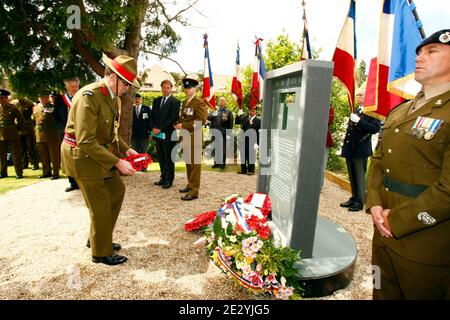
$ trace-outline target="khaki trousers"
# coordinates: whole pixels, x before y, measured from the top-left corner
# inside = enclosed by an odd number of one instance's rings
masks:
[[[404,258],[384,245],[381,240],[379,233],[375,231],[372,247],[372,265],[380,267],[380,278],[379,289],[373,288],[373,300],[396,300],[405,299],[409,300],[442,299],[450,300],[450,267],[442,266],[434,266],[422,264],[408,260]],[[428,250],[433,250],[429,247]]]
[[[23,171],[21,161],[21,147],[19,137],[17,139],[13,139],[4,141],[0,141],[0,155],[1,171],[1,175],[7,176],[7,143],[10,147],[11,153],[13,158],[13,162],[15,169],[16,175],[22,175]]]
[[[112,178],[89,180],[75,178],[81,190],[89,210],[91,220],[90,233],[90,243],[93,256],[102,257],[112,255],[113,251],[112,246],[112,234],[123,202],[125,191],[125,187],[118,173],[115,170]]]
[[[38,142],[39,153],[42,164],[43,170],[43,176],[52,174],[54,176],[58,176],[60,167],[60,146],[59,142]]]

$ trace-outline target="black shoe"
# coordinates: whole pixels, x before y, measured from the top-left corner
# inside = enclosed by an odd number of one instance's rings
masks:
[[[9,176],[7,174],[3,175],[4,174],[0,175],[0,178],[5,178]]]
[[[171,187],[172,186],[172,182],[165,182],[161,187],[165,189],[167,189]]]
[[[354,201],[351,199],[348,200],[348,201],[341,203],[340,202],[340,207],[346,207],[346,208],[350,207],[354,205]]]
[[[160,179],[162,180],[160,180],[156,182],[154,182],[154,186],[155,185],[159,186],[164,184],[164,180]]]
[[[39,168],[39,166],[37,165],[33,165],[32,170],[38,170]]]
[[[121,264],[127,261],[127,257],[119,255],[116,255],[112,254],[114,255],[104,257],[100,257],[92,256],[92,261],[95,263],[102,263],[108,265],[116,265]]]
[[[223,170],[224,168],[225,170],[225,165],[220,165],[219,168]]]
[[[47,174],[45,175],[39,176],[39,179],[48,178],[53,176],[51,174]]]
[[[213,168],[217,168],[220,166],[218,164],[214,164],[214,165],[210,167],[212,168],[215,169]]]
[[[181,196],[181,200],[188,201],[190,201],[198,198],[198,196],[190,195],[192,194],[188,194],[186,195],[182,197]]]
[[[55,180],[59,179],[59,175],[53,175],[51,178],[51,180]]]
[[[115,250],[117,251],[121,250],[122,247],[121,246],[119,243],[114,243],[112,244],[113,250]],[[90,245],[90,241],[88,238],[86,245],[86,247],[90,248],[91,247]]]
[[[186,193],[190,191],[190,188],[186,187],[187,188],[179,189],[179,192],[184,193]]]
[[[363,206],[357,203],[354,203],[352,206],[348,207],[348,211],[350,211],[354,212],[359,211],[363,209]]]
[[[247,175],[254,175],[256,173],[252,172],[248,172]]]
[[[74,190],[81,189],[77,186],[70,186],[66,188],[65,191],[66,192],[70,192]]]
[[[21,173],[20,175],[16,175],[16,179],[22,179],[23,177],[23,176]]]
[[[245,171],[238,171],[237,174],[247,174],[247,172]]]

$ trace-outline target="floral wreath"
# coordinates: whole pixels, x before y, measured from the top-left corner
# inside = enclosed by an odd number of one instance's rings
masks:
[[[300,260],[300,251],[279,245],[274,240],[268,222],[271,211],[271,202],[269,196],[262,193],[252,193],[245,200],[236,193],[226,198],[217,210],[203,212],[185,223],[185,231],[203,230],[204,234],[196,243],[206,245],[207,254],[217,266],[238,284],[257,294],[278,299],[300,299],[302,289],[299,284],[299,274],[294,264]]]

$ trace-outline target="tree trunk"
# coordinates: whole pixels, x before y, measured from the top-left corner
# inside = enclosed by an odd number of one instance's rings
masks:
[[[148,0],[133,0],[129,2],[130,7],[135,8],[139,13],[134,21],[132,21],[126,31],[125,44],[125,50],[129,56],[134,58],[138,64],[139,53],[141,38],[141,27],[148,5]],[[135,90],[130,88],[130,91],[121,97],[122,106],[121,115],[121,121],[119,131],[121,138],[128,144],[130,144],[131,137],[132,115],[132,108],[134,101]]]

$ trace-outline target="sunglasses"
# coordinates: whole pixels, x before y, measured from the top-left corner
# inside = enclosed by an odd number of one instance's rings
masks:
[[[130,84],[118,76],[117,75],[118,80],[119,78],[120,80],[123,84],[125,86],[130,86]]]

